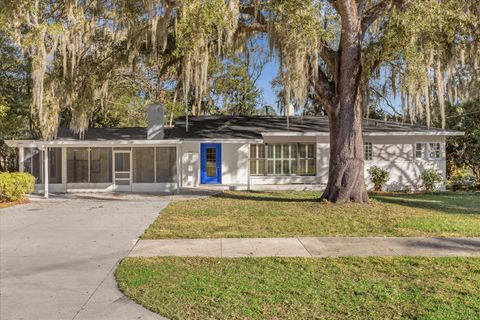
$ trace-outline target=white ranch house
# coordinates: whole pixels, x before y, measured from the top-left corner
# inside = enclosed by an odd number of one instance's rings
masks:
[[[244,117],[219,116],[213,117],[191,117],[178,120],[173,128],[164,128],[163,123],[163,107],[156,105],[148,109],[148,128],[89,128],[81,139],[65,128],[60,128],[56,138],[50,141],[30,140],[8,140],[7,145],[18,148],[20,170],[32,173],[37,179],[36,191],[47,193],[112,191],[129,192],[150,192],[177,191],[184,188],[196,188],[207,184],[242,189],[270,189],[321,188],[326,184],[328,175],[329,153],[328,119],[324,117],[290,117],[288,128],[285,117],[260,116]],[[390,173],[387,190],[417,189],[421,184],[421,174],[427,168],[434,168],[445,174],[445,140],[447,136],[463,135],[462,132],[365,119],[363,123],[366,179],[371,186],[366,169],[374,165],[387,169]]]

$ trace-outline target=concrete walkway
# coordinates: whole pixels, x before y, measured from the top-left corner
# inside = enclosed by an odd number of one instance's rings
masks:
[[[129,253],[142,233],[154,220],[162,209],[171,201],[177,201],[206,196],[208,192],[187,192],[180,195],[166,195],[84,194],[56,196],[49,199],[34,198],[31,203],[0,210],[0,320],[43,320],[68,319],[83,320],[87,319],[104,320],[160,319],[161,317],[136,304],[127,298],[118,290],[114,277],[114,272],[119,261]]]
[[[374,237],[303,237],[299,238],[248,238],[192,239],[152,240],[140,240],[129,255],[135,257],[170,256],[234,257],[328,257],[351,256],[457,256],[480,257],[480,238],[424,238]]]

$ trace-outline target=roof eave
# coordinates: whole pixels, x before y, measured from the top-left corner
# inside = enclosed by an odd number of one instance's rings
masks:
[[[406,132],[384,131],[380,131],[378,132],[363,132],[363,136],[464,136],[466,132],[454,131],[414,131]],[[328,132],[280,132],[261,132],[262,136],[267,137],[280,137],[284,136],[293,137],[316,136],[329,136]]]

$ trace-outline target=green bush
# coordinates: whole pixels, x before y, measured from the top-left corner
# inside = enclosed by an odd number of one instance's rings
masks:
[[[424,186],[426,191],[430,192],[435,190],[436,186],[436,184],[443,181],[443,179],[442,175],[438,170],[432,169],[428,169],[424,171],[422,175],[423,185]]]
[[[34,190],[36,178],[28,173],[16,172],[8,173],[10,172],[0,173],[0,202],[9,201],[15,201],[24,199],[26,195],[33,192]]]
[[[473,175],[469,174],[468,171],[464,170],[458,170],[451,178],[451,186],[453,190],[467,190],[472,191],[476,189],[477,188],[477,184],[480,183],[479,179],[478,179]]]
[[[375,191],[382,191],[383,188],[386,183],[389,179],[389,172],[386,170],[376,166],[372,166],[367,170],[371,177],[371,181],[373,182]]]

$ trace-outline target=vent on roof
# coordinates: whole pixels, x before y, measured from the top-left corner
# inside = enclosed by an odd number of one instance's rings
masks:
[[[159,140],[164,138],[164,109],[162,105],[156,104],[148,107],[147,114],[147,120],[148,124],[147,137],[148,140]]]

